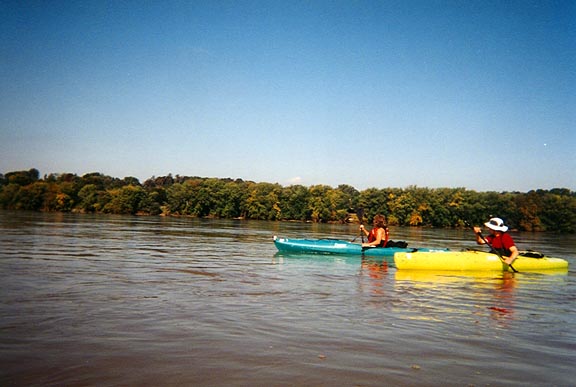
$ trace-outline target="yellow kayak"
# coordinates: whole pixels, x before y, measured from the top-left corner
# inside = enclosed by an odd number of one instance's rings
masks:
[[[394,261],[397,269],[417,270],[458,271],[512,271],[508,265],[506,264],[495,254],[479,251],[418,251],[414,252],[399,252],[394,254]],[[529,271],[558,270],[568,270],[568,262],[563,259],[544,256],[537,258],[523,256],[519,256],[512,265],[518,272]]]

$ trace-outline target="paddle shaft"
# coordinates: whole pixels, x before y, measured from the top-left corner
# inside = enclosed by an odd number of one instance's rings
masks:
[[[358,216],[358,220],[360,223],[360,225],[362,225],[362,221],[364,218],[364,211],[361,207],[356,214]],[[364,230],[360,229],[360,239],[362,239],[362,243],[364,243]]]
[[[360,224],[361,226],[363,222],[364,210],[362,209],[358,209],[357,212],[357,216]],[[360,230],[360,234],[362,243],[364,243],[364,232],[361,228]]]

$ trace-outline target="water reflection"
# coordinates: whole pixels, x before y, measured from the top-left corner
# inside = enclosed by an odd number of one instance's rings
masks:
[[[494,305],[487,308],[490,310],[490,317],[494,320],[498,322],[504,327],[508,327],[509,320],[513,320],[515,312],[514,295],[514,291],[517,285],[517,281],[514,274],[510,272],[503,272],[501,281],[495,281],[495,286],[493,296]]]
[[[498,328],[509,328],[512,321],[516,320],[517,310],[517,292],[522,291],[522,308],[526,302],[526,290],[530,293],[546,292],[555,286],[567,280],[566,271],[548,271],[543,273],[481,272],[443,272],[396,270],[394,274],[396,288],[406,293],[417,294],[420,302],[436,309],[439,322],[450,315],[472,313],[475,317],[475,323],[479,323],[485,316],[495,323]],[[423,314],[430,318],[430,309],[422,309]]]
[[[386,259],[379,259],[368,257],[362,257],[361,259],[359,275],[359,286],[361,291],[366,291],[367,288],[371,294],[380,296],[385,294],[385,281],[389,280],[390,266]]]

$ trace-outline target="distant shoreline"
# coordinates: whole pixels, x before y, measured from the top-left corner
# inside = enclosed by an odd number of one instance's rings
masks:
[[[513,192],[478,192],[461,188],[424,188],[413,186],[405,188],[370,188],[360,192],[351,186],[343,184],[335,188],[325,185],[304,186],[300,185],[283,186],[277,183],[255,182],[236,179],[166,176],[151,178],[141,184],[138,179],[131,177],[121,179],[95,173],[78,176],[74,174],[49,174],[40,179],[38,169],[15,171],[0,176],[0,208],[12,210],[143,215],[178,216],[205,218],[293,221],[323,223],[342,223],[357,222],[358,209],[362,209],[364,223],[369,224],[377,213],[385,215],[389,225],[443,228],[463,228],[466,222],[480,225],[493,215],[503,218],[510,227],[522,231],[548,231],[566,233],[576,233],[576,192],[564,188],[531,191],[527,193]]]

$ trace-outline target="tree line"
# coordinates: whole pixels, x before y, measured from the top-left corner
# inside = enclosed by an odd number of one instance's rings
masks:
[[[37,169],[0,174],[0,208],[14,210],[177,216],[321,222],[350,222],[362,208],[365,221],[380,213],[386,216],[390,225],[445,228],[452,227],[464,227],[466,221],[479,225],[492,215],[502,217],[512,228],[525,231],[548,231],[570,233],[576,232],[576,192],[563,188],[523,192],[478,192],[461,188],[425,188],[414,186],[403,188],[370,188],[360,191],[351,186],[343,184],[335,188],[327,185],[297,185],[283,186],[277,183],[245,181],[241,179],[172,176],[152,177],[141,184],[137,178],[127,177],[121,179],[93,172],[82,176],[69,173],[45,175],[42,179]]]

